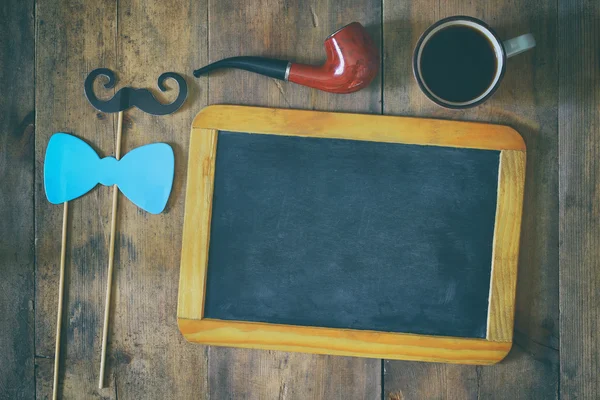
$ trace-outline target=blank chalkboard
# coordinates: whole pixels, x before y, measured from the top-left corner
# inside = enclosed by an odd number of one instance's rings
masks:
[[[190,146],[178,308],[178,326],[188,340],[207,344],[385,358],[484,364],[492,364],[503,358],[511,347],[525,167],[525,145],[520,135],[509,127],[450,121],[230,106],[211,106],[199,113],[193,123]]]
[[[223,132],[218,134],[205,309],[207,318],[454,336],[484,338],[486,331],[493,237],[498,181],[499,151],[463,149],[345,140]]]

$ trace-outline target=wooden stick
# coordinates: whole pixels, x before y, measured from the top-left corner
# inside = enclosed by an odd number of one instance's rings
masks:
[[[105,307],[103,333],[102,341],[101,358],[99,378],[99,389],[103,389],[106,359],[106,353],[108,330],[110,303],[112,287],[112,280],[114,260],[115,239],[116,231],[116,220],[117,208],[118,190],[117,185],[113,185],[113,195],[112,208],[109,255],[107,278],[107,285],[105,303]],[[118,120],[116,144],[115,158],[119,160],[120,156],[122,129],[123,111],[118,112]]]
[[[68,211],[68,202],[64,202],[63,215],[61,250],[59,282],[58,306],[57,315],[56,334],[54,366],[53,389],[53,400],[57,400],[58,388],[58,373],[59,369],[60,347],[61,335],[62,315],[64,291],[64,278],[66,254],[67,225]]]

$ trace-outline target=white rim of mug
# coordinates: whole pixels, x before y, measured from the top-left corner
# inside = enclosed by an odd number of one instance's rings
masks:
[[[469,106],[482,101],[493,92],[502,77],[503,73],[505,59],[503,45],[489,28],[476,21],[465,19],[451,19],[440,24],[429,31],[420,42],[416,57],[417,72],[420,82],[429,95],[442,105],[447,105],[459,108]],[[451,26],[467,26],[477,30],[487,38],[493,47],[497,63],[495,75],[491,83],[483,93],[474,99],[464,102],[455,102],[449,101],[438,96],[429,88],[423,77],[421,69],[421,59],[423,50],[428,41],[438,32]]]

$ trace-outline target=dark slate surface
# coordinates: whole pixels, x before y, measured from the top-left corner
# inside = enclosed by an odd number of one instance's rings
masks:
[[[499,152],[328,139],[320,139],[220,132],[218,140],[205,310],[205,317],[219,319],[469,337],[485,338],[491,267],[492,244],[497,192]]]

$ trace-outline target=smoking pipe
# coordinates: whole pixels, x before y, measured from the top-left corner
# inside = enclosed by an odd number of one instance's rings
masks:
[[[333,93],[351,93],[359,90],[369,85],[376,75],[379,69],[379,56],[377,48],[365,28],[359,22],[354,22],[345,26],[329,36],[324,42],[327,58],[324,64],[320,66],[305,65],[288,61],[261,57],[252,57],[244,56],[227,58],[210,64],[193,72],[195,78],[211,71],[224,68],[235,68],[257,73],[277,79],[293,82],[302,85]]]

